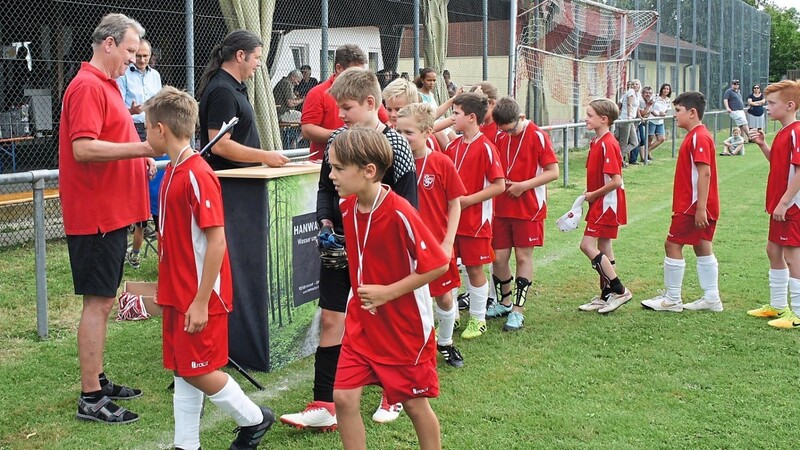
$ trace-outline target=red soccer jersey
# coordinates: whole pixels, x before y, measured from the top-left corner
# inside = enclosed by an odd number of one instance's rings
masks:
[[[623,163],[620,146],[611,132],[607,132],[603,135],[595,138],[591,141],[586,164],[586,191],[595,191],[601,188],[615,175],[622,175],[622,167]],[[626,199],[623,185],[599,198],[590,204],[585,220],[590,223],[612,226],[627,224]]]
[[[339,109],[336,101],[328,92],[335,79],[335,75],[333,75],[326,80],[316,86],[309,91],[303,103],[301,119],[301,125],[310,124],[319,126],[326,129],[335,130],[345,125],[339,115]],[[310,160],[315,161],[322,161],[327,142],[311,142],[310,144],[310,151],[311,155]],[[388,114],[384,107],[381,105],[378,112],[380,123],[386,123],[389,119]]]
[[[487,124],[483,124],[480,126],[480,130],[483,135],[486,136],[489,141],[496,145],[497,139],[500,133],[497,126],[496,122],[492,121],[492,122]]]
[[[84,62],[78,73],[68,87],[63,98],[59,136],[59,166],[60,172],[59,189],[66,235],[88,235],[113,231],[150,217],[146,165],[144,158],[138,158],[104,162],[77,162],[74,156],[72,142],[81,137],[117,143],[141,142],[139,138],[116,82],[93,66]]]
[[[705,126],[701,124],[697,126],[688,133],[681,144],[675,171],[673,190],[673,212],[682,214],[695,215],[698,191],[697,187],[698,177],[696,163],[705,164],[710,166],[711,175],[708,192],[707,209],[708,220],[718,220],[720,212],[717,179],[715,145],[712,137]]]
[[[547,165],[558,162],[548,135],[542,131],[531,120],[519,135],[513,136],[508,133],[498,133],[496,143],[501,163],[508,180],[518,182],[526,181],[542,173]],[[547,193],[546,186],[544,185],[525,191],[519,198],[513,198],[505,192],[495,198],[495,216],[534,221],[544,220],[547,214],[546,197]]]
[[[159,195],[159,231],[161,235],[159,252],[158,304],[172,306],[182,313],[186,312],[197,293],[202,274],[207,245],[204,229],[224,225],[224,216],[220,184],[216,176],[204,159],[197,154],[193,154],[176,166],[167,165]],[[208,305],[208,314],[221,314],[232,311],[232,284],[228,255],[226,250]]]
[[[425,273],[447,264],[450,258],[444,254],[435,238],[424,224],[418,212],[404,199],[390,190],[385,198],[372,213],[356,213],[357,197],[353,195],[343,199],[340,205],[348,249],[349,272],[352,289],[346,312],[343,343],[370,360],[389,365],[415,365],[435,358],[434,328],[431,299],[427,285],[399,297],[379,307],[374,315],[361,308],[362,304],[357,292],[359,286],[368,284],[389,285],[402,279],[414,272]],[[359,278],[359,267],[363,268]]]
[[[800,121],[795,121],[782,129],[777,133],[771,146],[770,157],[770,169],[768,177],[766,193],[766,210],[769,214],[773,213],[781,198],[787,190],[790,179],[797,173],[797,167],[800,163]],[[790,207],[787,211],[787,216],[793,218],[800,214],[800,193],[794,198]]]
[[[417,186],[419,209],[420,215],[436,239],[438,243],[442,242],[446,234],[448,222],[448,202],[465,194],[465,188],[452,161],[444,153],[430,150],[425,157],[416,159]]]
[[[445,152],[455,164],[457,170],[466,190],[465,195],[471,195],[488,187],[494,180],[503,178],[503,174],[498,153],[495,146],[480,132],[469,144],[465,143],[462,135],[448,144]],[[493,198],[479,204],[471,205],[462,211],[457,233],[459,235],[474,237],[492,237],[491,228],[491,222],[493,218]]]

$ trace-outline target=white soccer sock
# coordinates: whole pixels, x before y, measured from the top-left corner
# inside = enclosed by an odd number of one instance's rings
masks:
[[[769,269],[769,276],[770,298],[770,305],[774,308],[780,310],[784,309],[788,306],[787,297],[789,286],[789,268],[783,269]]]
[[[666,296],[675,301],[681,301],[682,282],[685,269],[685,260],[681,259],[673,259],[665,256],[664,265],[664,281],[666,289]]]
[[[208,397],[214,404],[232,417],[238,426],[244,427],[256,425],[262,422],[263,416],[260,408],[244,393],[239,385],[233,378],[226,374],[228,378],[226,385],[217,393]]]
[[[174,446],[186,450],[198,450],[200,447],[200,419],[203,402],[204,393],[187,382],[181,377],[174,377],[174,378],[174,388],[173,401],[175,428],[174,431]]]
[[[452,307],[450,311],[446,311],[441,309],[438,304],[434,303],[434,311],[439,322],[438,343],[440,345],[452,345],[453,341],[452,339],[455,321],[458,316],[458,309],[455,299],[452,303]]]
[[[718,262],[714,254],[706,256],[698,256],[697,259],[696,266],[700,287],[703,289],[705,298],[710,301],[720,301],[718,286]]]
[[[477,287],[468,284],[468,288],[470,295],[470,306],[469,304],[470,315],[480,321],[485,321],[486,308],[489,288],[489,284],[487,281],[483,286]]]
[[[800,314],[800,279],[792,278],[790,277],[788,282],[789,290],[789,297],[791,300],[791,306],[792,310],[796,315]]]

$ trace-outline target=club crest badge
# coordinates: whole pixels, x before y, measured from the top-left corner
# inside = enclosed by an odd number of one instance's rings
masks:
[[[433,187],[435,178],[435,176],[431,174],[425,174],[423,177],[423,184],[424,188],[429,190]]]

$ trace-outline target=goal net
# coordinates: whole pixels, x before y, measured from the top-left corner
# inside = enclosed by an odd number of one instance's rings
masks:
[[[536,106],[550,117],[539,117],[546,123],[556,123],[571,120],[576,107],[584,107],[593,99],[600,97],[615,99],[626,80],[626,70],[628,57],[658,20],[658,14],[654,11],[636,11],[622,10],[588,0],[520,0],[516,27],[520,31],[517,40],[515,96],[526,98],[529,112]]]

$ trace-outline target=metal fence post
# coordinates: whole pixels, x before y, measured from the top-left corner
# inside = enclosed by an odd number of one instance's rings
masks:
[[[326,80],[331,75],[328,71],[328,60],[329,32],[328,28],[329,24],[329,7],[328,0],[320,0],[320,20],[321,38],[320,61],[320,80]]]
[[[194,0],[185,0],[185,28],[186,36],[185,40],[186,52],[185,60],[187,65],[186,70],[186,90],[190,95],[194,96],[195,92],[195,85],[194,81],[195,73],[195,64],[194,59],[195,55],[194,44]]]
[[[563,141],[563,152],[564,168],[564,172],[563,183],[564,187],[567,187],[569,180],[569,167],[568,136],[567,138],[568,132],[568,128],[564,128],[562,131]]]
[[[514,89],[516,69],[516,33],[517,7],[517,1],[515,0],[510,1],[509,24],[509,49],[508,72],[508,95],[514,95]]]
[[[483,44],[482,61],[482,80],[487,82],[488,78],[488,45],[488,0],[483,0],[482,9],[482,26],[483,36],[482,40]]]
[[[414,72],[410,78],[413,80],[419,75],[420,67],[420,0],[414,0],[413,5],[413,68]]]
[[[718,120],[719,114],[714,114],[714,125],[713,138],[716,145],[717,140],[718,124]]]
[[[672,124],[672,144],[671,142],[672,157],[675,158],[676,156],[676,143],[677,139],[676,132],[676,122],[673,115]]]
[[[48,307],[46,273],[46,250],[45,229],[44,206],[44,176],[47,171],[34,171],[33,190],[34,221],[35,237],[35,267],[36,289],[37,327],[37,333],[39,337],[44,339],[48,337]]]

